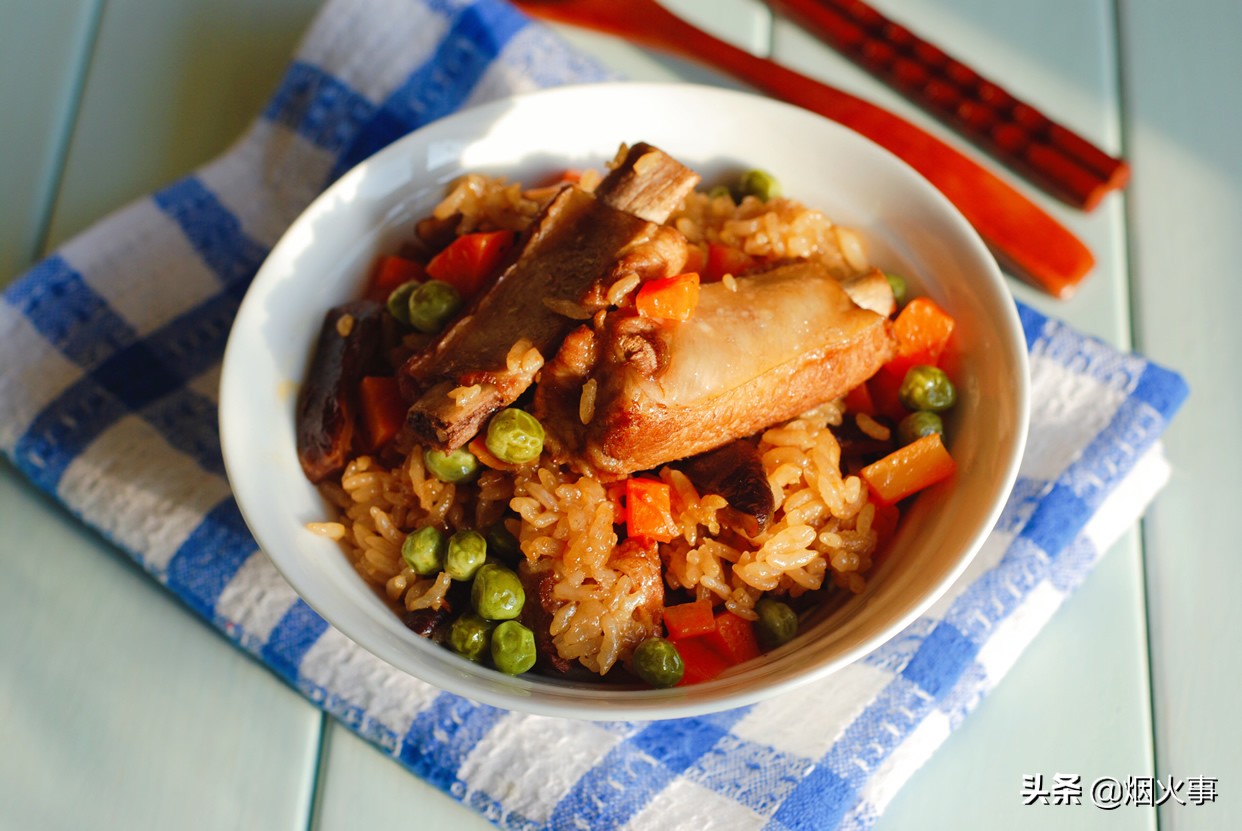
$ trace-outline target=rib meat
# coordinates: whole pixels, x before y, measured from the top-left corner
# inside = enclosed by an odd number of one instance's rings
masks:
[[[575,187],[564,188],[549,204],[527,232],[515,260],[474,302],[471,308],[428,349],[410,358],[402,369],[403,390],[413,403],[407,419],[413,431],[425,444],[445,450],[457,448],[474,436],[490,414],[516,400],[531,384],[544,356],[554,353],[576,322],[607,305],[607,287],[631,273],[641,279],[673,275],[685,264],[687,245],[679,233],[660,224],[677,208],[698,181],[698,176],[659,150],[640,143],[600,185],[594,196]]]
[[[549,432],[549,444],[560,459],[588,472],[620,476],[711,450],[835,399],[874,374],[892,355],[893,345],[889,322],[881,314],[858,307],[824,267],[801,261],[735,280],[731,285],[716,283],[703,286],[695,313],[683,324],[612,312],[598,331],[581,326],[544,370],[535,397],[535,412]]]

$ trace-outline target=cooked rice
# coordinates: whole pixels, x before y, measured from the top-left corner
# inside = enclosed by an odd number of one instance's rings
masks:
[[[746,196],[737,204],[728,194],[713,196],[696,191],[688,197],[682,207],[669,221],[693,244],[719,243],[736,248],[754,257],[767,260],[804,259],[820,262],[832,273],[842,279],[867,271],[868,265],[860,238],[852,231],[836,227],[822,212],[811,209],[792,199],[776,198],[764,202],[753,196]]]
[[[856,424],[863,433],[872,438],[881,441],[888,441],[891,437],[891,429],[877,421],[868,414],[860,412],[856,414],[855,418]]]
[[[339,540],[343,539],[346,533],[346,529],[343,524],[336,522],[314,522],[307,525],[308,530],[312,533],[333,540]]]
[[[553,596],[560,605],[550,629],[560,655],[603,674],[654,631],[634,613],[651,594],[649,581],[660,577],[660,568],[647,569],[619,542],[612,499],[604,483],[544,462],[507,474],[487,470],[476,485],[453,486],[428,475],[416,448],[397,469],[385,470],[370,456],[352,461],[340,481],[344,497],[342,523],[317,523],[314,531],[332,537],[336,525],[358,572],[406,610],[440,607],[450,582],[446,573],[422,579],[401,561],[400,544],[408,532],[430,524],[447,531],[488,526],[501,517],[506,506],[518,515],[516,533],[522,552],[531,563],[548,562],[556,578]],[[657,547],[667,586],[710,600],[747,619],[755,620],[754,603],[766,592],[792,597],[830,585],[861,593],[877,537],[871,526],[875,510],[857,476],[840,475],[840,449],[830,427],[841,422],[840,407],[832,404],[764,432],[758,446],[777,509],[770,527],[753,537],[728,521],[726,499],[716,494],[700,495],[683,472],[666,466],[658,474],[672,489],[672,513],[680,536]]]
[[[451,582],[451,579],[447,572],[441,571],[434,579],[426,578],[418,580],[414,585],[407,588],[404,597],[404,604],[407,611],[415,611],[419,609],[429,608],[437,610],[441,608]]]
[[[340,509],[339,522],[311,523],[312,532],[342,542],[358,572],[403,610],[440,609],[450,584],[447,573],[421,578],[401,559],[401,543],[408,532],[431,524],[445,532],[490,526],[511,510],[518,518],[507,520],[529,564],[554,575],[551,633],[558,654],[601,674],[627,659],[639,642],[660,630],[646,609],[660,581],[754,621],[756,601],[766,593],[792,598],[829,586],[861,593],[876,545],[875,510],[859,477],[841,473],[841,450],[832,430],[844,417],[839,401],[764,431],[757,447],[777,508],[769,526],[753,537],[733,521],[724,496],[699,493],[684,473],[667,466],[657,473],[671,488],[672,514],[679,536],[649,553],[619,539],[611,487],[543,460],[512,473],[486,470],[475,484],[459,485],[443,483],[427,473],[420,448],[408,447],[400,465],[388,470],[370,455],[351,460],[338,482],[322,485],[323,494]],[[792,200],[719,197],[695,192],[670,221],[693,244],[724,243],[768,262],[792,257],[817,260],[842,278],[868,269],[859,236]],[[470,175],[459,180],[433,213],[438,220],[458,216],[458,233],[495,228],[524,229],[560,185],[526,191],[499,178]],[[534,375],[544,358],[525,340],[509,353],[508,370]],[[626,302],[639,282],[627,275],[608,288],[607,299],[614,304]],[[593,418],[596,392],[592,382],[583,391],[578,413],[584,424]],[[887,438],[887,427],[859,416],[858,428],[876,438]],[[571,317],[590,312],[569,301],[549,300]],[[465,386],[451,393],[460,405],[479,389]],[[580,181],[589,189],[599,182],[600,174],[589,170]]]
[[[321,487],[321,491],[340,511],[339,523],[344,529],[341,540],[355,568],[367,581],[384,588],[393,602],[409,602],[407,595],[414,591],[418,597],[428,589],[405,563],[400,554],[401,543],[408,532],[431,524],[445,531],[489,526],[500,518],[513,492],[512,483],[504,473],[486,471],[474,485],[460,486],[442,482],[426,472],[421,451],[415,448],[407,454],[399,467],[387,470],[372,456],[361,456],[348,463],[337,488],[329,484]],[[403,574],[405,581],[393,581],[394,577]]]
[[[598,387],[598,383],[596,379],[592,378],[586,381],[583,385],[579,405],[579,416],[580,422],[584,425],[589,425],[594,416],[596,398]]]
[[[510,349],[506,356],[506,368],[508,372],[523,375],[532,375],[542,367],[544,360],[538,349],[527,338],[521,338]]]
[[[470,406],[475,399],[482,393],[482,387],[478,384],[467,386],[460,386],[453,389],[447,393],[447,397],[454,401],[454,405],[458,408],[464,408]]]
[[[829,426],[841,423],[839,405],[830,405],[764,432],[758,447],[777,506],[776,517],[766,530],[751,539],[740,529],[731,529],[735,545],[710,537],[698,546],[678,540],[668,548],[669,585],[694,590],[696,597],[721,602],[737,615],[754,620],[753,604],[763,592],[772,591],[794,597],[822,587],[829,576],[833,584],[857,593],[866,586],[859,573],[868,570],[876,539],[871,523],[875,511],[858,476],[841,477],[839,468],[840,448]]]
[[[555,191],[542,200],[531,198],[531,194],[524,193],[520,184],[507,182],[502,177],[489,177],[478,174],[468,174],[457,180],[447,195],[433,210],[432,217],[443,221],[458,215],[457,234],[463,234],[483,230],[505,229],[519,231],[525,229]]]
[[[637,274],[629,273],[615,281],[609,288],[606,293],[606,300],[611,305],[618,306],[622,305],[631,292],[639,286],[641,279]]]
[[[726,194],[713,196],[695,190],[667,222],[681,232],[692,245],[704,246],[711,241],[736,248],[754,257],[771,261],[803,258],[821,263],[841,279],[865,273],[870,267],[861,237],[851,229],[835,225],[826,215],[790,198],[776,198],[764,202],[753,196],[744,197],[739,204]],[[469,173],[456,181],[446,197],[433,209],[433,217],[443,220],[458,216],[457,233],[499,229],[524,230],[564,183],[547,187],[523,190],[521,185],[498,178]],[[616,305],[637,286],[623,278],[606,292],[609,302]],[[592,191],[602,178],[596,170],[583,171],[576,185]],[[564,309],[580,312],[570,300]]]
[[[592,310],[580,303],[563,298],[545,297],[542,301],[545,306],[552,311],[564,317],[575,320],[589,320],[593,314]]]
[[[456,233],[461,234],[490,230],[525,230],[539,212],[568,182],[561,182],[545,187],[524,189],[521,184],[508,182],[504,177],[491,177],[479,174],[467,174],[456,180],[445,197],[433,208],[432,217],[442,221],[457,217]],[[575,185],[592,192],[602,179],[598,171],[590,170],[581,173]]]

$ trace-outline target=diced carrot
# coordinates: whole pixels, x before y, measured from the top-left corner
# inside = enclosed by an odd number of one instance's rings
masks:
[[[867,384],[863,383],[850,390],[844,397],[844,403],[847,411],[854,413],[862,413],[873,416],[877,413]]]
[[[954,462],[942,443],[940,434],[934,433],[920,438],[862,469],[860,475],[867,483],[878,502],[891,505],[920,490],[942,481],[952,475],[956,467]]]
[[[641,315],[649,318],[680,321],[688,320],[693,313],[698,301],[699,291],[699,274],[688,272],[667,278],[652,279],[642,284],[635,298],[635,307]]]
[[[717,652],[728,659],[730,663],[735,665],[759,656],[761,652],[754,630],[753,623],[729,611],[725,610],[715,616],[715,630],[706,636],[707,641],[714,646]]]
[[[576,184],[582,179],[583,171],[575,168],[564,168],[533,181],[532,187],[538,189],[550,188],[566,184]]]
[[[671,488],[666,483],[652,478],[634,477],[626,480],[626,506],[627,532],[629,536],[669,542],[681,534],[671,515]]]
[[[725,274],[737,275],[751,269],[757,264],[757,260],[739,249],[713,242],[708,244],[707,261],[702,276],[704,282],[716,282],[722,279]]]
[[[523,197],[537,201],[549,200],[567,186],[579,184],[583,175],[583,171],[572,169],[564,169],[533,184],[527,189],[523,191]]]
[[[955,326],[955,320],[928,297],[917,297],[909,301],[894,320],[893,331],[896,342],[896,353],[883,370],[900,381],[911,367],[918,365],[936,365],[951,336]]]
[[[487,448],[484,434],[480,434],[467,443],[467,448],[483,465],[496,470],[511,472],[518,470],[518,466],[501,460]]]
[[[435,279],[451,284],[466,298],[472,297],[497,271],[513,244],[515,235],[510,229],[488,232],[481,232],[463,235],[452,242],[429,262],[426,268],[427,274]]]
[[[381,303],[386,301],[392,291],[404,283],[412,280],[423,281],[427,276],[422,264],[414,260],[394,255],[380,257],[370,285],[366,294],[367,298]]]
[[[408,408],[399,391],[397,379],[390,376],[368,376],[363,378],[360,384],[360,407],[363,425],[365,427],[369,450],[378,450],[394,438],[405,421]]]
[[[716,624],[711,603],[707,598],[691,602],[665,607],[663,611],[664,624],[671,640],[683,640],[708,634],[716,631]]]
[[[708,681],[720,675],[730,666],[728,660],[714,650],[705,638],[693,638],[685,640],[673,640],[683,661],[684,674],[677,686],[684,686]]]

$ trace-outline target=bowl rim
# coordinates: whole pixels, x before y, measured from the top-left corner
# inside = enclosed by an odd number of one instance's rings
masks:
[[[751,93],[694,83],[614,82],[575,84],[519,94],[464,109],[411,132],[351,169],[320,193],[287,228],[259,269],[240,306],[226,345],[220,378],[219,426],[226,473],[241,514],[257,543],[298,596],[352,642],[398,669],[438,688],[493,706],[542,715],[600,720],[657,719],[692,716],[753,704],[824,678],[875,650],[924,614],[965,571],[993,529],[1016,480],[1029,426],[1029,362],[1016,305],[995,261],[975,231],[943,195],[895,155],[842,126],[800,108]],[[989,292],[1009,302],[999,304],[997,327],[1018,364],[1012,367],[1014,406],[1018,419],[1001,466],[1000,484],[987,511],[953,567],[923,593],[920,600],[862,642],[833,657],[757,685],[731,683],[729,676],[702,684],[668,690],[632,690],[600,685],[598,691],[577,690],[569,696],[553,681],[541,678],[523,685],[527,677],[473,678],[473,673],[418,658],[423,645],[444,653],[448,651],[428,641],[414,646],[371,636],[360,618],[327,608],[302,571],[290,567],[291,552],[273,542],[254,511],[242,437],[249,433],[239,421],[243,412],[234,403],[246,393],[242,382],[247,370],[242,334],[257,314],[262,289],[272,278],[270,274],[310,219],[326,212],[341,193],[360,186],[369,172],[464,123],[492,124],[507,111],[539,103],[568,103],[579,96],[651,95],[713,99],[722,106],[752,106],[839,134],[835,138],[896,168],[909,186],[921,192],[956,230],[973,266],[980,268]],[[475,141],[488,140],[491,131],[485,130]]]

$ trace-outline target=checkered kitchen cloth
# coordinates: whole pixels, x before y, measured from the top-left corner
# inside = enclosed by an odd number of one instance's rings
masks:
[[[0,303],[0,445],[29,478],[126,551],[180,599],[312,700],[422,777],[504,828],[655,829],[686,827],[817,829],[868,827],[904,781],[999,679],[1060,603],[1161,487],[1169,473],[1156,440],[1187,392],[1181,378],[1140,358],[1117,352],[1029,309],[1020,309],[1032,360],[1035,412],[1027,455],[1011,501],[973,568],[932,611],[882,649],[829,679],[768,702],[707,717],[659,723],[583,723],[506,712],[444,693],[397,672],[347,641],[297,598],[249,536],[225,480],[217,432],[216,393],[220,360],[233,316],[252,276],[285,227],[339,173],[414,128],[473,103],[557,83],[605,79],[607,72],[499,0],[331,0],[321,13],[266,111],[237,145],[216,162],[102,220],[12,284]]]

